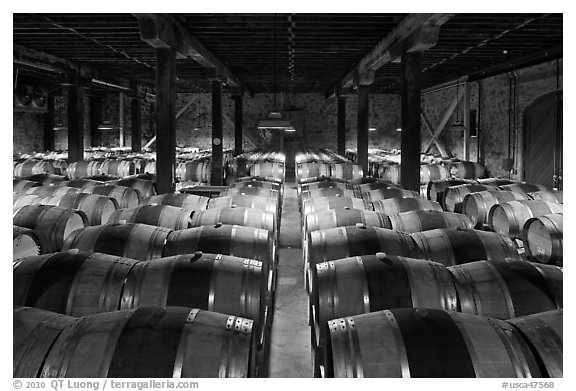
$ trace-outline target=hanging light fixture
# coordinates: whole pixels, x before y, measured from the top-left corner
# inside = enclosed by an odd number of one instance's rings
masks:
[[[453,128],[460,128],[464,127],[464,125],[462,121],[459,117],[459,93],[458,95],[459,90],[458,89],[459,84],[457,81],[456,88],[456,117],[454,122],[452,125]]]
[[[274,22],[273,26],[274,30],[274,53],[273,62],[274,92],[274,110],[269,114],[267,118],[260,120],[257,125],[258,130],[281,130],[289,132],[294,132],[295,130],[288,119],[283,119],[282,114],[277,108],[277,89],[276,66],[276,59],[277,55],[276,46],[276,14],[274,14]]]

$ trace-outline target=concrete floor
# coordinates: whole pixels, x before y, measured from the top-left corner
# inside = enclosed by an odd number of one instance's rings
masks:
[[[284,196],[279,241],[276,292],[273,323],[271,329],[271,339],[269,377],[280,378],[302,378],[313,377],[313,372],[311,356],[310,331],[308,324],[308,297],[304,287],[303,274],[303,262],[301,244],[301,227],[295,182],[284,183]]]

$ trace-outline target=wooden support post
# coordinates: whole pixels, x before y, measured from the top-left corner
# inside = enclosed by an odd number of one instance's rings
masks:
[[[235,108],[234,128],[235,130],[235,150],[234,155],[236,156],[242,154],[243,150],[243,96],[241,95],[234,96]]]
[[[222,149],[223,139],[222,141],[223,133],[222,99],[222,82],[219,80],[212,80],[212,150],[211,173],[211,185],[221,186],[223,182],[223,154]]]
[[[156,74],[157,104],[156,102],[156,147],[157,161],[156,159],[157,190],[159,194],[170,193],[174,193],[175,171],[175,124],[176,90],[175,86],[176,76],[176,58],[174,49],[156,48],[156,61],[157,65]]]
[[[142,149],[142,136],[141,138],[142,130],[141,100],[136,96],[136,84],[132,82],[132,87],[134,94],[131,98],[131,144],[133,152],[140,152]]]
[[[47,100],[47,111],[44,115],[44,150],[49,151],[53,151],[55,146],[55,134],[54,129],[55,117],[54,119],[55,111],[55,99],[54,95],[48,95]]]
[[[463,145],[463,158],[466,162],[470,160],[470,127],[471,123],[470,112],[470,83],[466,81],[464,89],[464,102],[463,106],[464,116],[463,114],[464,122]]]
[[[100,95],[96,95],[91,97],[90,98],[90,122],[91,144],[92,147],[96,147],[101,146],[102,142],[101,132],[99,128],[102,118],[102,99]]]
[[[346,98],[342,96],[338,96],[337,101],[338,128],[337,133],[337,153],[343,156],[345,155],[346,139],[346,112],[345,114],[346,106]]]
[[[124,147],[125,142],[124,141],[124,92],[120,92],[119,95],[119,147]]]
[[[357,90],[358,97],[357,130],[357,161],[356,163],[362,167],[365,177],[368,172],[368,151],[369,117],[369,86],[360,84]]]
[[[76,84],[67,88],[67,102],[68,108],[67,112],[68,116],[68,161],[69,163],[83,160],[84,144],[83,136],[84,118],[84,94],[82,88],[79,84]]]
[[[406,53],[402,55],[401,70],[401,88],[402,92],[401,103],[401,126],[402,130],[401,139],[401,185],[408,190],[420,191],[420,160],[421,136],[421,54],[416,52],[414,53]]]

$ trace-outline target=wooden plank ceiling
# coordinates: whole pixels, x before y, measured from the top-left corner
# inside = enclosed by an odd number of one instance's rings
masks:
[[[404,18],[405,14],[174,14],[175,19],[211,52],[254,93],[280,91],[325,93],[332,88]],[[155,54],[153,48],[141,40],[137,20],[132,14],[13,14],[13,44],[49,54],[95,71],[110,78],[119,77],[153,87],[155,80]],[[512,63],[521,58],[553,50],[557,58],[562,56],[563,14],[457,14],[441,26],[438,44],[422,54],[423,78],[424,89],[467,75],[476,74],[493,66]],[[192,92],[209,90],[210,70],[188,59],[178,61],[177,69],[179,90]],[[378,70],[371,91],[381,93],[399,93],[399,63],[389,63]],[[56,83],[62,80],[62,76],[38,67],[15,61],[14,66],[22,75]]]

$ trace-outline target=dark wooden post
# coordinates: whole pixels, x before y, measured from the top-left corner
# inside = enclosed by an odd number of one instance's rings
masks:
[[[156,109],[156,160],[157,190],[159,194],[170,193],[174,193],[175,171],[175,122],[176,90],[175,86],[176,74],[176,57],[174,49],[156,48],[156,55],[157,64],[156,75],[157,98]]]
[[[361,166],[366,177],[368,173],[368,150],[369,116],[369,85],[359,85],[357,91],[358,98],[357,129],[357,164]]]
[[[102,143],[101,132],[99,128],[102,118],[101,119],[102,112],[101,95],[96,95],[91,97],[90,98],[90,122],[91,142],[91,146],[96,147],[101,146]]]
[[[212,149],[211,172],[211,185],[221,186],[223,182],[223,154],[222,149],[223,139],[222,141],[223,133],[222,98],[222,82],[219,80],[212,80]]]
[[[421,54],[417,52],[412,53],[406,53],[402,56],[401,69],[401,89],[402,93],[401,102],[401,126],[402,130],[401,139],[401,185],[406,189],[415,191],[419,191],[420,185],[420,161],[421,137]]]
[[[240,93],[240,95],[234,95],[235,109],[235,117],[234,121],[235,127],[235,150],[234,155],[236,156],[242,154],[243,150],[243,97]]]
[[[337,134],[337,153],[340,155],[345,155],[346,139],[346,98],[338,95],[337,102],[338,127]]]
[[[47,100],[47,111],[44,115],[44,150],[49,151],[53,151],[55,147],[55,134],[54,129],[55,117],[55,99],[54,95],[48,95]]]
[[[74,162],[83,160],[84,144],[83,136],[84,124],[84,95],[82,87],[77,82],[76,84],[67,88],[67,102],[68,108],[67,112],[68,116],[68,162]]]
[[[141,138],[142,130],[141,100],[137,97],[137,87],[136,83],[132,82],[131,87],[133,91],[131,97],[131,144],[133,152],[140,152],[142,148],[142,136]]]

